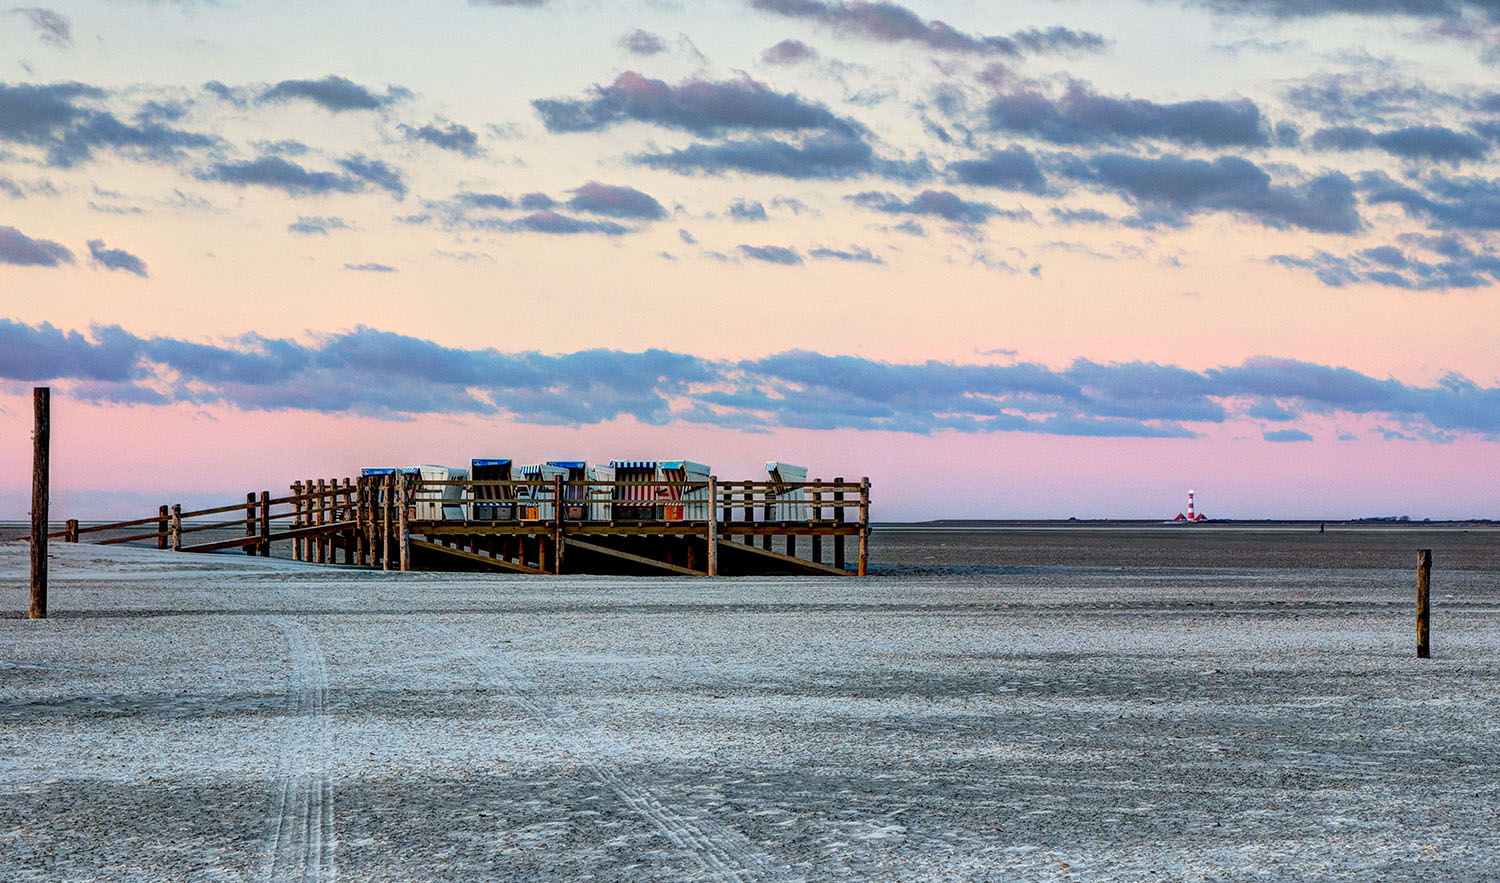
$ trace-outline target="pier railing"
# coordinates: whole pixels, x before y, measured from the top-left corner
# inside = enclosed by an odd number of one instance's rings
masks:
[[[270,556],[273,543],[290,541],[294,560],[413,570],[414,554],[520,572],[562,574],[569,546],[589,560],[662,572],[717,575],[727,554],[732,572],[757,572],[754,568],[811,573],[849,574],[845,537],[858,540],[853,573],[866,574],[868,557],[870,480],[797,482],[693,480],[628,481],[508,480],[426,480],[413,473],[294,481],[288,495],[272,497],[270,491],[248,492],[243,502],[185,511],[180,504],[162,505],[153,517],[86,526],[73,519],[50,537],[103,544],[153,542],[160,549],[196,552],[241,548],[248,555]],[[799,555],[799,539],[807,537],[806,555]]]

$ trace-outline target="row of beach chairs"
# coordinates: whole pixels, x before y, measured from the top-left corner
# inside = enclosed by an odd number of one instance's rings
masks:
[[[396,474],[420,478],[422,482],[502,481],[540,481],[548,484],[531,486],[475,485],[422,485],[416,492],[414,517],[423,521],[478,521],[553,520],[557,513],[553,482],[642,482],[647,484],[594,487],[563,484],[561,502],[564,519],[586,521],[638,520],[703,521],[709,517],[708,487],[689,488],[648,484],[654,482],[709,481],[709,465],[685,460],[613,460],[607,465],[589,465],[583,461],[550,461],[540,464],[519,465],[506,458],[471,459],[468,469],[433,465],[364,468],[361,475],[376,476]],[[771,520],[806,521],[809,513],[803,488],[782,488],[771,505]],[[775,461],[765,464],[771,482],[805,482],[808,468]]]

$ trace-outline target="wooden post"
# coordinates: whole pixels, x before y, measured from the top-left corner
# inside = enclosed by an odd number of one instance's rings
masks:
[[[1432,550],[1423,548],[1419,553],[1416,605],[1417,639],[1417,658],[1430,658],[1429,627],[1430,606],[1429,600],[1430,577],[1432,562]]]
[[[558,575],[562,574],[564,563],[564,507],[562,478],[555,475],[553,488],[554,510],[553,573]]]
[[[870,481],[868,477],[861,478],[859,513],[858,555],[857,571],[858,575],[863,576],[867,575],[868,561],[869,511]]]
[[[842,571],[846,565],[845,542],[845,536],[838,535],[833,538],[834,542],[834,566]],[[834,492],[834,502],[833,515],[836,525],[841,525],[845,520],[843,507],[844,495],[842,489]],[[844,480],[841,476],[834,479],[836,484],[842,484]]]
[[[270,492],[264,489],[260,494],[259,507],[259,553],[261,557],[271,558],[270,523]]]
[[[181,551],[182,545],[182,529],[181,504],[172,504],[171,509],[171,538],[170,543],[172,551]]]
[[[356,492],[349,477],[345,476],[342,480],[344,491],[343,495],[345,504],[344,520],[352,522],[357,521]],[[356,527],[350,527],[345,533],[345,565],[357,564],[357,531]]]
[[[65,542],[77,544],[79,541],[79,521],[76,519],[70,519],[65,522],[65,534],[64,538]]]
[[[33,619],[45,619],[47,614],[48,570],[48,544],[50,476],[50,387],[38,387],[34,389],[33,486],[31,512],[30,587],[29,617]]]
[[[718,508],[719,498],[717,477],[710,475],[709,480],[708,495],[708,514],[706,531],[707,547],[707,554],[706,571],[709,576],[718,576]]]
[[[293,512],[292,527],[295,531],[303,526],[303,514],[302,485],[299,481],[291,484]],[[293,559],[299,561],[303,561],[303,541],[301,537],[293,537]]]
[[[814,533],[810,539],[810,559],[818,563],[822,563],[822,538],[820,534]],[[813,521],[823,521],[822,492],[820,488],[813,493],[814,504],[811,512]],[[813,479],[817,482],[821,482],[821,479]]]
[[[390,554],[391,510],[392,500],[395,490],[395,474],[390,474],[385,477],[380,496],[381,526],[381,565],[383,571],[390,571]]]
[[[159,507],[159,514],[157,544],[158,549],[164,550],[168,548],[169,514],[169,507],[164,504]]]
[[[370,534],[368,529],[372,522],[368,514],[368,477],[361,476],[355,481],[356,509],[356,525],[355,532],[356,558],[355,562],[359,567],[368,565],[369,540]]]
[[[762,509],[762,524],[769,524],[773,510],[771,502],[772,492],[768,486],[763,492]],[[771,534],[767,533],[761,536],[762,549],[771,549],[772,545],[772,539]]]
[[[312,479],[308,479],[309,492],[315,494],[312,499],[312,521],[315,526],[325,523],[327,515],[327,503],[326,488],[324,480],[320,479],[315,483]],[[326,536],[320,533],[311,538],[313,545],[313,555],[315,562],[321,564],[326,562],[327,544]]]
[[[410,571],[410,538],[408,504],[406,484],[402,476],[395,476],[395,483],[400,492],[397,501],[398,508],[399,540],[399,565],[402,572]]]
[[[250,539],[258,536],[258,529],[256,515],[256,493],[247,491],[246,498],[246,505],[245,538]],[[243,547],[244,555],[253,556],[256,552],[256,544],[247,542]]]

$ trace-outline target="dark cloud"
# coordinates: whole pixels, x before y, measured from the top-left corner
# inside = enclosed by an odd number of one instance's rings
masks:
[[[1456,19],[1471,11],[1493,19],[1500,18],[1500,6],[1492,0],[1196,0],[1199,4],[1224,12],[1281,19],[1317,18],[1337,15],[1404,16],[1415,18]]]
[[[795,250],[787,247],[771,245],[757,246],[743,244],[738,247],[740,252],[746,257],[759,261],[789,266],[802,265],[803,257]]]
[[[1103,96],[1084,83],[1072,81],[1061,98],[1053,99],[1036,90],[1022,89],[997,95],[986,107],[988,119],[995,129],[1025,134],[1053,143],[1066,144],[1112,142],[1149,138],[1210,147],[1267,145],[1269,131],[1258,107],[1251,100],[1199,100],[1162,104],[1142,99]]]
[[[1408,82],[1380,74],[1346,72],[1316,75],[1291,86],[1285,93],[1286,101],[1295,108],[1313,113],[1329,122],[1338,124],[1361,123],[1372,125],[1387,125],[1394,119],[1426,114],[1437,108],[1456,104],[1457,96],[1451,93],[1438,91],[1418,82]]]
[[[819,246],[808,251],[809,256],[815,259],[826,260],[836,260],[848,262],[874,264],[879,265],[884,264],[884,260],[866,248],[852,245],[849,249],[837,249]]]
[[[12,14],[24,17],[30,24],[35,32],[43,42],[61,48],[66,48],[71,45],[72,35],[70,22],[66,17],[54,11],[39,7],[18,7],[11,10]]]
[[[795,143],[767,137],[712,143],[696,143],[682,149],[661,153],[636,155],[635,162],[685,175],[699,172],[718,175],[735,172],[800,179],[840,180],[867,175],[877,175],[913,183],[931,177],[931,168],[925,162],[905,163],[878,158],[871,147],[860,138],[828,134],[807,138]]]
[[[1146,212],[1167,211],[1163,219],[1206,211],[1229,211],[1274,228],[1299,228],[1318,232],[1351,233],[1362,228],[1352,181],[1339,172],[1327,173],[1295,186],[1273,184],[1269,175],[1255,164],[1238,157],[1223,157],[1210,161],[1168,156],[1149,159],[1118,154],[1098,155],[1069,168],[1069,175],[1119,193]]]
[[[655,34],[641,29],[637,29],[622,36],[619,42],[621,47],[633,54],[647,56],[658,54],[666,50],[666,45],[662,38]]]
[[[1092,209],[1075,209],[1053,208],[1050,212],[1053,217],[1064,224],[1094,224],[1107,225],[1117,223],[1117,219],[1106,213]]]
[[[296,163],[277,156],[264,156],[251,161],[217,163],[201,174],[202,179],[242,186],[260,186],[283,191],[293,196],[318,195],[336,192],[355,193],[365,189],[366,181],[359,176],[323,171],[310,171]]]
[[[398,272],[396,267],[384,264],[371,262],[355,264],[346,263],[342,266],[347,270],[363,272],[390,273]]]
[[[1500,230],[1500,183],[1492,179],[1473,177],[1454,177],[1433,173],[1410,184],[1398,181],[1382,173],[1367,173],[1360,178],[1359,185],[1367,203],[1373,205],[1392,204],[1401,206],[1409,216],[1424,218],[1437,227],[1457,229]]]
[[[747,77],[721,82],[689,80],[675,86],[627,70],[608,86],[594,86],[589,97],[578,99],[544,99],[531,102],[551,132],[592,132],[630,120],[707,135],[730,130],[823,130],[852,137],[859,129],[854,123],[836,116],[822,105],[812,104],[793,94],[779,93]]]
[[[1480,137],[1439,126],[1414,126],[1380,133],[1358,126],[1338,126],[1317,130],[1310,141],[1315,149],[1343,151],[1378,148],[1398,157],[1411,160],[1422,159],[1455,164],[1461,161],[1483,159],[1488,151],[1488,146]]]
[[[1075,51],[1098,51],[1107,44],[1098,34],[1059,27],[1021,31],[1005,36],[983,36],[966,34],[939,20],[924,21],[908,8],[891,2],[856,0],[852,2],[822,2],[818,0],[751,0],[754,8],[790,17],[808,19],[821,23],[842,34],[888,43],[911,42],[948,52],[1017,56],[1026,53],[1036,54]]]
[[[70,249],[52,240],[31,238],[14,227],[8,226],[0,226],[0,264],[8,264],[26,266],[56,267],[62,264],[73,264],[74,257]]]
[[[805,43],[792,39],[786,39],[764,50],[761,57],[764,63],[774,65],[789,65],[812,60],[817,57],[816,51]]]
[[[449,348],[421,339],[361,327],[306,343],[247,335],[219,344],[137,337],[117,327],[93,327],[87,335],[0,319],[0,378],[22,381],[74,381],[98,399],[180,402],[255,410],[306,410],[391,416],[418,414],[503,414],[523,423],[586,425],[626,416],[656,425],[680,418],[742,428],[792,427],[834,430],[1021,432],[1059,435],[1185,438],[1197,435],[1194,425],[1222,425],[1248,405],[1276,420],[1267,407],[1296,414],[1361,416],[1394,421],[1409,431],[1434,436],[1463,433],[1500,438],[1500,387],[1486,387],[1452,373],[1425,387],[1307,362],[1263,357],[1203,371],[1143,362],[1101,364],[1082,359],[1061,370],[1035,364],[887,363],[859,357],[792,351],[740,362],[715,361],[664,351],[589,350],[561,355]],[[683,399],[690,410],[672,410]]]
[[[297,221],[287,226],[288,232],[306,235],[326,235],[332,230],[350,230],[355,229],[350,223],[339,217],[318,217],[300,216]]]
[[[621,235],[630,232],[629,228],[610,221],[585,220],[563,215],[551,210],[539,210],[528,215],[511,225],[512,229],[559,235],[568,235],[584,233],[599,233],[612,236]]]
[[[128,272],[143,278],[148,278],[146,263],[139,257],[121,249],[108,249],[102,239],[92,239],[87,244],[93,261],[96,265],[107,269]]]
[[[424,142],[440,148],[473,157],[480,154],[477,134],[466,126],[439,120],[416,128],[403,124],[398,127],[407,139]]]
[[[1290,428],[1285,429],[1263,431],[1263,440],[1270,442],[1298,442],[1313,441],[1313,436],[1301,430]]]
[[[574,195],[567,203],[572,209],[618,218],[656,220],[666,216],[666,211],[656,199],[641,191],[627,186],[604,185],[596,181],[591,181],[572,191]]]
[[[1488,287],[1500,282],[1500,256],[1485,246],[1476,249],[1451,234],[1439,237],[1416,234],[1401,237],[1401,246],[1387,245],[1364,249],[1346,256],[1337,256],[1325,251],[1318,251],[1309,256],[1278,254],[1269,258],[1270,263],[1310,272],[1326,285],[1337,288],[1355,285],[1378,285],[1416,291],[1442,291]]]
[[[741,199],[731,204],[726,211],[727,216],[736,221],[747,222],[759,222],[768,220],[768,215],[763,204],[758,201],[748,201]]]
[[[983,159],[958,161],[950,164],[949,169],[961,183],[973,185],[1041,194],[1045,192],[1046,182],[1039,165],[1031,153],[1022,147],[1014,145],[1004,150],[992,152]]]
[[[406,188],[401,172],[383,161],[369,158],[361,154],[337,160],[338,165],[357,178],[370,183],[390,193],[400,199],[406,195]]]
[[[62,83],[47,85],[0,85],[0,141],[43,148],[49,166],[70,167],[91,159],[97,149],[112,149],[121,154],[161,162],[176,160],[187,150],[213,147],[220,142],[216,137],[183,130],[158,122],[125,123],[109,112],[89,107],[88,102],[107,98],[105,90],[79,83]]]
[[[520,204],[522,208],[535,210],[552,208],[556,205],[555,201],[545,193],[537,192],[522,195],[520,199]]]
[[[939,217],[952,222],[962,224],[982,224],[991,217],[1002,216],[1017,220],[1030,220],[1029,212],[1000,209],[989,203],[964,200],[950,191],[925,190],[908,200],[902,200],[894,194],[868,190],[845,198],[859,206],[891,214],[907,214]]]
[[[316,104],[331,112],[337,113],[354,110],[377,110],[410,95],[409,91],[399,87],[388,87],[385,95],[379,95],[367,88],[340,76],[330,75],[318,80],[299,79],[281,81],[261,92],[257,99],[262,102],[285,102],[295,100],[305,100]]]

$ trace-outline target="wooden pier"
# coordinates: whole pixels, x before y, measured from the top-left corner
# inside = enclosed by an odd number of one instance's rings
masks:
[[[534,574],[739,575],[766,574],[865,575],[868,565],[870,480],[797,482],[707,481],[426,480],[411,472],[292,482],[287,495],[273,497],[269,491],[247,493],[243,502],[191,511],[164,504],[153,517],[81,527],[75,519],[54,536],[73,543],[97,534],[99,544],[154,541],[158,548],[187,552],[208,552],[240,548],[248,555],[270,556],[273,543],[290,541],[292,558],[313,563],[393,570],[467,570]]]

